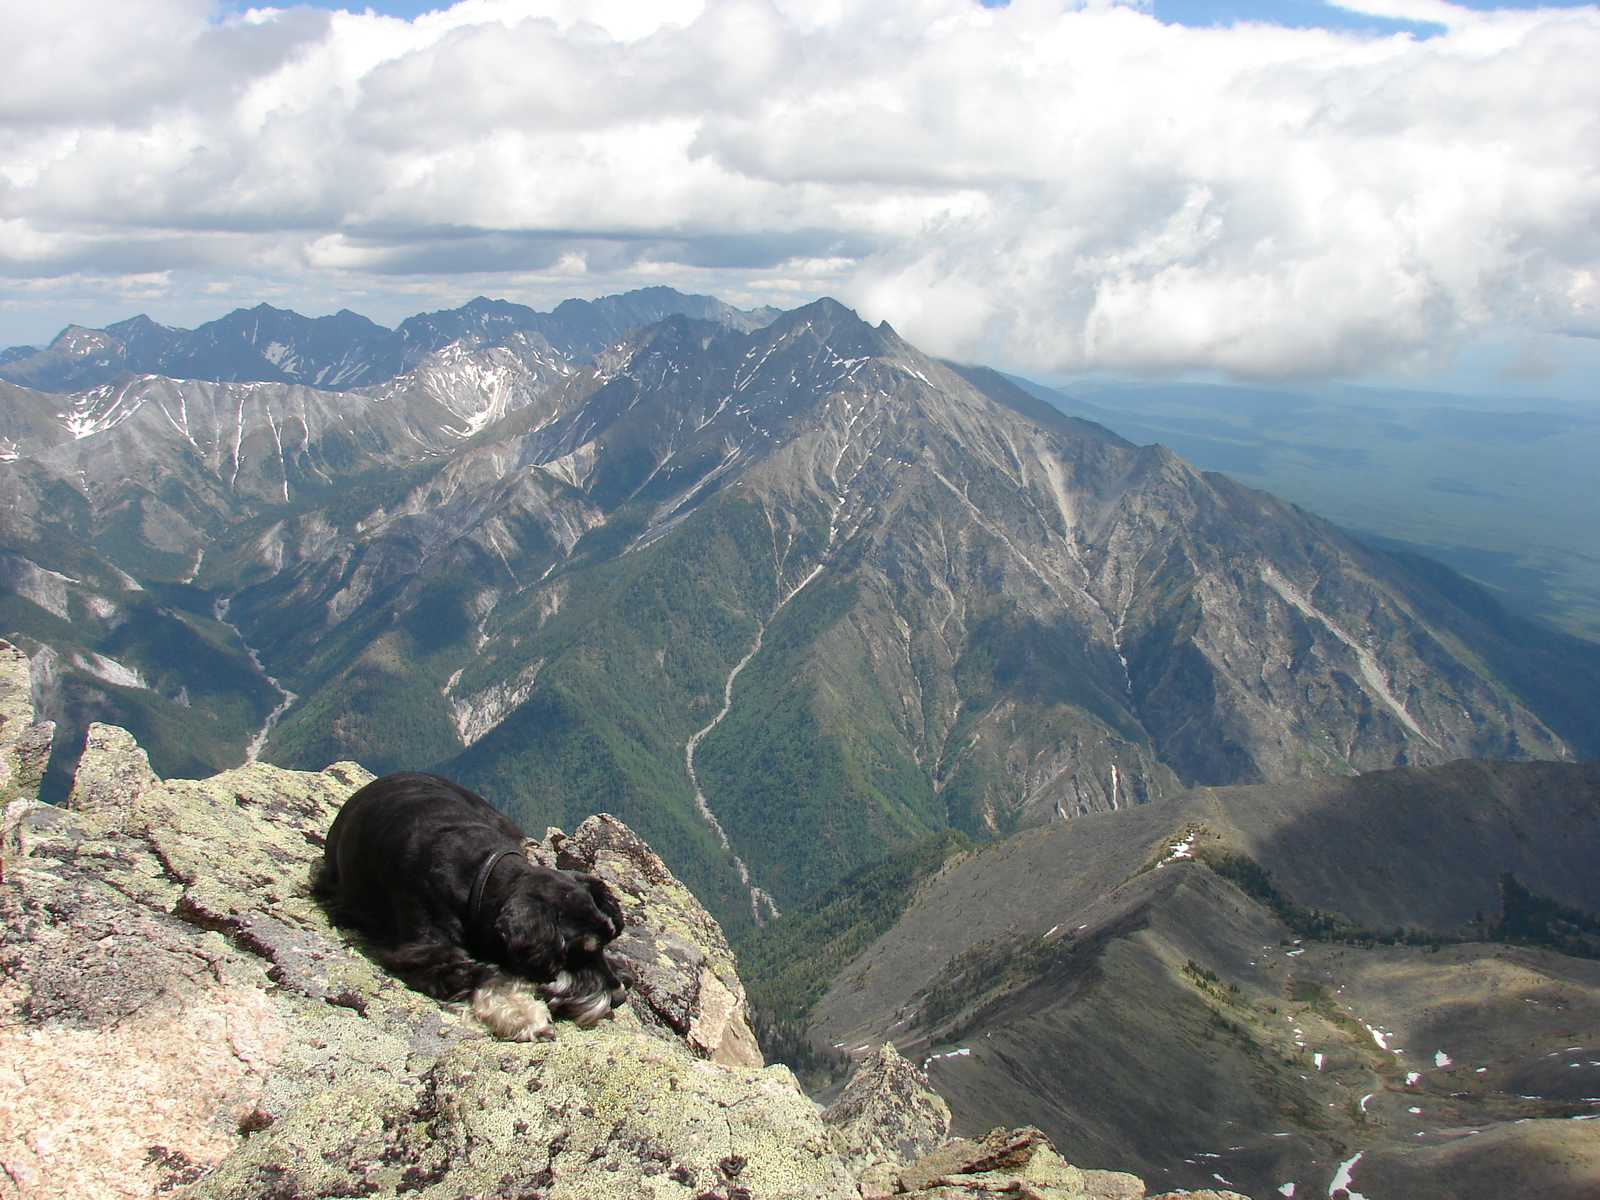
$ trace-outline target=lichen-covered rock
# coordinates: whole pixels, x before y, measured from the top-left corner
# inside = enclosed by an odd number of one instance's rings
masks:
[[[1059,1155],[1044,1134],[1031,1126],[1012,1130],[996,1129],[977,1139],[954,1139],[899,1173],[898,1190],[924,1200],[965,1200],[970,1197],[1004,1194],[1023,1200],[1091,1200],[1082,1173]]]
[[[543,841],[530,844],[530,856],[563,869],[587,871],[606,880],[623,907],[627,928],[610,951],[627,962],[637,979],[634,995],[645,1006],[641,1016],[685,1038],[696,1054],[729,1066],[761,1066],[763,1061],[748,1020],[745,992],[733,953],[717,923],[644,841],[608,813],[586,819],[570,838],[552,828]]]
[[[1145,1200],[1146,1193],[1143,1181],[1136,1176],[1122,1172],[1082,1169],[1084,1193],[1093,1200]]]
[[[55,726],[51,721],[35,722],[32,702],[29,660],[20,650],[8,642],[0,639],[0,804],[24,796],[35,796],[48,762]]]
[[[240,1142],[243,1129],[270,1121],[348,1074],[393,1076],[405,1072],[416,1054],[444,1046],[439,1007],[388,979],[342,945],[304,898],[304,876],[317,848],[286,828],[278,840],[229,828],[249,819],[216,812],[218,798],[191,781],[158,782],[75,812],[20,798],[7,805],[2,833],[6,869],[0,904],[0,1162],[23,1196],[144,1196],[199,1176]],[[231,783],[230,799],[249,793],[269,805],[286,794],[312,804],[323,825],[360,776],[344,767],[317,774],[252,768],[217,778]],[[128,742],[102,735],[85,752],[92,779],[115,778],[97,758],[126,764]],[[322,987],[295,952],[320,946],[326,968]],[[292,931],[292,938],[250,933],[252,929]],[[366,1006],[362,989],[385,1000]],[[454,1019],[462,1037],[478,1033]]]
[[[591,818],[570,838],[553,832],[529,852],[607,877],[625,906],[630,926],[615,946],[641,976],[637,995],[594,1031],[561,1024],[556,1042],[525,1046],[493,1041],[459,1005],[440,1005],[376,969],[308,896],[309,874],[338,805],[372,775],[350,763],[312,774],[253,764],[200,781],[156,779],[126,731],[96,726],[67,809],[19,797],[5,806],[0,941],[0,1190],[21,1200],[155,1196],[192,1182],[198,1196],[466,1195],[802,1197],[853,1200],[859,1196],[814,1108],[785,1067],[762,1068],[744,1017],[743,989],[722,931],[644,843],[613,818]]]
[[[103,824],[116,826],[131,832],[135,825],[134,807],[144,793],[159,786],[161,781],[150,766],[147,755],[128,731],[119,727],[96,722],[89,725],[85,746],[66,805],[70,809],[88,814]]]
[[[895,1168],[908,1166],[945,1144],[951,1116],[946,1102],[934,1091],[925,1075],[887,1043],[859,1064],[836,1101],[822,1114],[841,1156],[869,1191],[875,1191],[898,1176]]]
[[[677,1039],[564,1027],[556,1043],[465,1042],[441,1055],[407,1088],[366,1095],[348,1087],[328,1092],[237,1152],[189,1194],[196,1200],[253,1200],[264,1195],[303,1197],[416,1193],[422,1200],[537,1196],[550,1200],[688,1200],[709,1195],[774,1200],[854,1199],[858,1191],[835,1155],[815,1111],[784,1068],[727,1068],[695,1057]]]

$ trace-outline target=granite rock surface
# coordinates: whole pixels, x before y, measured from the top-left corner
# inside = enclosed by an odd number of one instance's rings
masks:
[[[752,1035],[734,956],[719,926],[640,838],[605,813],[526,843],[530,859],[603,876],[622,902],[627,929],[612,947],[637,977],[629,1001],[593,1030],[560,1023],[553,1042],[496,1042],[462,1007],[419,995],[378,969],[308,896],[309,873],[340,803],[373,776],[352,762],[304,773],[254,763],[201,780],[161,780],[126,730],[95,724],[65,807],[34,798],[50,739],[27,706],[27,659],[0,647],[0,1198],[22,1200],[187,1196],[197,1200],[299,1200],[355,1196],[548,1200],[842,1200],[899,1194],[947,1200],[1000,1194],[1033,1200],[1143,1200],[1139,1179],[1068,1165],[1036,1129],[998,1130],[978,1140],[946,1142],[949,1110],[920,1073],[889,1047],[870,1057],[826,1114],[804,1095],[786,1066],[764,1066]]]
[[[414,993],[376,968],[309,898],[306,884],[326,829],[342,800],[372,776],[352,763],[311,774],[256,763],[203,780],[159,780],[126,730],[94,725],[67,808],[16,795],[5,805],[3,931],[0,935],[0,1192],[21,1197],[152,1196],[191,1184],[194,1196],[509,1195],[608,1197],[732,1195],[857,1197],[816,1111],[785,1067],[764,1067],[750,1032],[733,955],[716,924],[641,840],[612,818],[594,817],[570,836],[550,830],[529,855],[604,875],[622,899],[630,924],[615,948],[640,978],[631,1002],[591,1032],[562,1023],[557,1041],[528,1047],[493,1041],[463,1009]],[[0,758],[15,753],[8,732],[32,728],[9,715],[0,730]]]

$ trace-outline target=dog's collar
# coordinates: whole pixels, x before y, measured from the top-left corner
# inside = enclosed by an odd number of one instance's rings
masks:
[[[468,909],[468,928],[474,931],[478,928],[483,895],[491,875],[500,862],[507,857],[522,857],[522,852],[517,849],[502,849],[487,856],[478,870],[470,891]]]

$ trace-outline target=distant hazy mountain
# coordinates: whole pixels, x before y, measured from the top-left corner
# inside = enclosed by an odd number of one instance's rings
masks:
[[[73,392],[116,381],[127,374],[156,374],[178,379],[220,382],[260,381],[301,384],[331,390],[379,384],[415,367],[429,354],[467,338],[475,349],[501,345],[516,334],[539,334],[565,358],[584,363],[627,328],[678,312],[748,330],[768,322],[777,310],[742,312],[710,297],[684,295],[664,286],[594,300],[568,300],[547,314],[519,304],[479,297],[458,309],[418,314],[391,331],[349,310],[314,319],[263,304],[234,312],[192,330],[165,327],[141,315],[98,330],[69,326],[45,348],[13,347],[0,354],[0,379],[49,392]]]
[[[277,383],[128,380],[55,400],[18,388],[6,393],[11,446],[0,479],[11,594],[0,603],[6,632],[55,654],[61,714],[106,711],[138,732],[169,775],[239,755],[281,708],[263,753],[281,764],[437,767],[476,786],[536,829],[605,808],[642,830],[733,929],[805,899],[852,868],[949,826],[983,837],[1155,799],[1191,786],[1299,778],[1469,757],[1552,759],[1600,751],[1600,649],[1523,623],[1436,563],[1372,551],[1310,514],[1055,410],[999,379],[963,376],[828,300],[751,329],[676,315],[641,327],[579,366],[576,340],[528,330],[451,342],[390,383],[345,393]]]
[[[1456,763],[1337,779],[1192,791],[1142,807],[1027,831],[972,853],[939,846],[930,861],[877,868],[918,885],[881,895],[871,874],[757,935],[740,951],[758,999],[804,1009],[808,968],[840,942],[857,948],[844,963],[829,963],[809,1020],[818,1042],[850,1049],[889,1040],[928,1067],[962,1134],[1031,1122],[1077,1159],[1144,1173],[1153,1185],[1194,1189],[1227,1186],[1252,1196],[1357,1194],[1443,1200],[1590,1195],[1600,1134],[1591,1118],[1600,1112],[1600,764]]]

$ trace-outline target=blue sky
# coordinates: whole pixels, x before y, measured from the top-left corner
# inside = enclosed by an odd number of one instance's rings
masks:
[[[12,50],[0,86],[0,346],[43,342],[68,323],[100,326],[139,312],[188,327],[261,300],[314,315],[349,308],[386,323],[486,293],[540,306],[661,283],[737,303],[790,306],[831,294],[933,352],[1056,379],[1082,372],[1263,381],[1386,380],[1600,399],[1600,7],[1491,8],[1439,0],[1360,0],[1362,11],[1303,0],[1153,0],[1154,9],[1056,0],[700,0],[469,0],[416,21],[425,3],[394,0],[335,17],[331,4],[250,10],[209,0],[56,0],[0,8],[0,40]]]
[[[1165,23],[1199,27],[1231,25],[1239,21],[1270,22],[1294,28],[1314,27],[1388,33],[1409,31],[1423,37],[1439,31],[1440,26],[1425,22],[1390,19],[1311,0],[1156,0],[1150,10]],[[448,4],[423,0],[392,0],[375,4],[342,3],[337,0],[309,0],[312,7],[359,12],[369,8],[375,12],[409,20],[421,14],[449,7]],[[1542,5],[1534,3],[1499,4],[1490,0],[1465,0],[1463,6],[1485,11],[1497,8],[1533,9]],[[1556,0],[1542,7],[1578,7],[1576,0]]]

